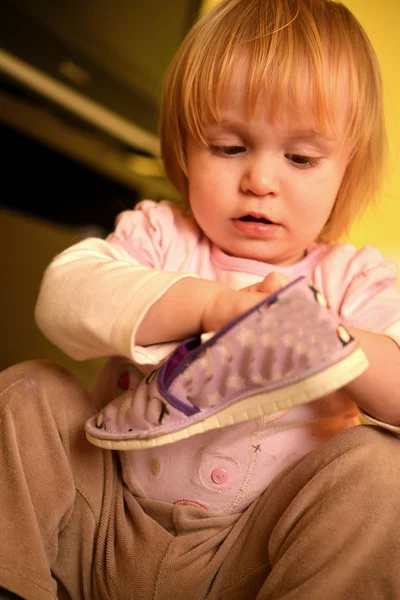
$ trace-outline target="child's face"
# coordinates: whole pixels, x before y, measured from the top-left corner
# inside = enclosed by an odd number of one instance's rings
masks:
[[[239,80],[226,95],[221,112],[222,124],[210,123],[204,131],[209,147],[200,146],[190,137],[187,141],[187,161],[190,205],[195,218],[206,235],[218,246],[228,254],[278,265],[292,265],[302,258],[308,246],[318,237],[332,210],[347,164],[347,158],[341,151],[340,139],[328,139],[313,132],[306,114],[303,122],[296,116],[285,114],[272,125],[266,117],[267,112],[262,102],[258,102],[253,116],[249,119],[246,114],[246,98]],[[344,131],[345,119],[344,114],[336,125],[339,134]]]

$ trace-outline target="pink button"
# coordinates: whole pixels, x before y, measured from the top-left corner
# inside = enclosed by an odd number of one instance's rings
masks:
[[[226,470],[221,468],[216,468],[212,471],[211,476],[211,478],[214,483],[218,484],[222,484],[226,482],[228,478],[228,474]]]

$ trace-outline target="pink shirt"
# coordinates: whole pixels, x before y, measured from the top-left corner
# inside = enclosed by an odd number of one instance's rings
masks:
[[[396,266],[388,262],[370,245],[358,250],[349,244],[311,244],[304,259],[293,266],[277,267],[256,261],[229,256],[210,242],[191,218],[183,215],[172,203],[143,201],[135,209],[122,214],[115,231],[105,240],[89,239],[73,246],[54,259],[45,274],[36,310],[37,323],[47,337],[72,357],[81,360],[103,356],[123,356],[117,363],[132,361],[152,370],[176,345],[165,344],[143,347],[135,345],[135,332],[148,309],[170,286],[183,277],[195,276],[217,281],[238,289],[262,280],[271,271],[277,270],[293,279],[303,274],[323,293],[331,307],[336,310],[344,323],[375,332],[384,332],[400,342],[400,297],[395,288],[397,273]],[[242,510],[263,491],[279,472],[335,435],[358,422],[359,414],[354,403],[342,392],[270,417],[234,426],[192,438],[182,460],[182,447],[175,444],[156,450],[136,451],[133,474],[124,455],[124,479],[133,493],[168,502],[177,502],[188,498],[216,512],[229,512]],[[112,401],[114,392],[115,360],[106,366],[98,381],[104,383],[103,400]],[[156,481],[149,476],[148,465],[151,460],[164,461],[164,478]],[[217,469],[229,474],[227,484],[213,483],[212,474]],[[251,447],[261,442],[263,458],[253,457]],[[178,485],[183,480],[184,490]]]
[[[207,239],[192,219],[187,218],[170,202],[143,201],[134,210],[123,213],[114,232],[106,240],[91,238],[70,247],[54,259],[45,273],[36,309],[36,319],[44,334],[67,354],[78,360],[122,355],[143,364],[154,364],[171,351],[175,344],[164,344],[143,348],[135,345],[135,333],[139,324],[150,307],[170,286],[183,277],[196,276],[221,282],[236,290],[259,281],[278,267],[256,261],[228,256]],[[324,294],[330,304],[347,324],[377,332],[387,331],[394,335],[400,335],[400,298],[395,288],[397,273],[396,265],[386,261],[376,248],[368,246],[358,250],[349,244],[325,245],[313,244],[302,261],[292,266],[279,267],[279,271],[292,279],[304,274]]]
[[[144,200],[135,210],[123,213],[114,233],[108,237],[108,241],[120,245],[140,263],[156,269],[186,273],[194,273],[203,278],[218,281],[235,289],[239,289],[262,279],[271,272],[277,270],[291,279],[304,275],[308,277],[325,296],[330,304],[347,324],[380,333],[400,320],[400,297],[395,288],[397,275],[396,265],[386,261],[378,250],[370,246],[357,250],[350,244],[323,245],[315,244],[309,247],[306,257],[295,265],[278,267],[253,260],[229,256],[212,243],[201,231],[195,222],[182,216],[175,206],[167,202],[156,203]]]

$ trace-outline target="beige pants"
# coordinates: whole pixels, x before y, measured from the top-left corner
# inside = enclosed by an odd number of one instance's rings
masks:
[[[347,600],[400,599],[400,441],[390,434],[368,426],[355,427],[337,437],[278,477],[260,499],[241,515],[209,517],[196,507],[176,506],[137,499],[128,492],[121,481],[117,454],[94,447],[85,440],[83,422],[97,410],[74,378],[57,366],[36,362],[16,366],[0,374],[0,585],[28,600],[70,599],[113,600],[244,600],[262,599]]]

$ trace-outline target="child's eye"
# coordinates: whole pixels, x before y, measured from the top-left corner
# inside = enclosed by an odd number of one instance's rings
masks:
[[[214,146],[215,145],[211,146],[211,148],[216,154],[226,156],[234,156],[242,153],[246,150],[244,146],[235,145],[229,146]]]
[[[303,155],[295,154],[286,154],[285,157],[290,160],[290,161],[296,165],[303,167],[317,167],[320,163],[320,159],[315,157],[311,157]]]

